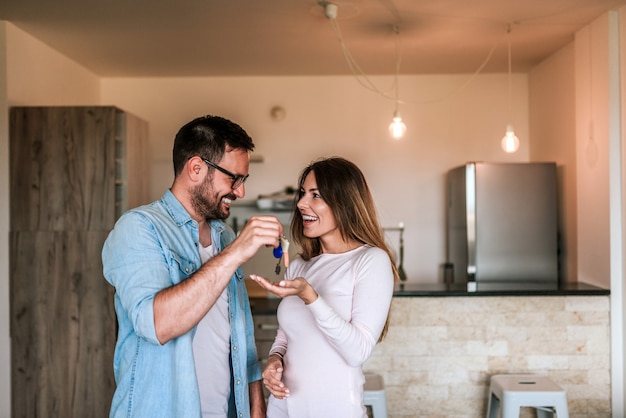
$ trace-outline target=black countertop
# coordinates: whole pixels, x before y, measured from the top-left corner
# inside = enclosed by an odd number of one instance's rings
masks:
[[[477,291],[469,292],[465,284],[421,283],[410,282],[398,284],[394,292],[394,297],[448,297],[471,296],[597,296],[610,295],[610,290],[579,282],[565,282],[556,284],[534,283],[527,282],[519,283],[502,282],[492,283],[477,283]],[[274,315],[281,299],[273,297],[252,297],[250,301],[252,313],[256,315]]]
[[[610,290],[581,282],[544,283],[536,282],[477,282],[475,291],[468,291],[465,283],[454,284],[434,283],[400,283],[394,292],[395,297],[472,296],[586,296],[610,295]]]

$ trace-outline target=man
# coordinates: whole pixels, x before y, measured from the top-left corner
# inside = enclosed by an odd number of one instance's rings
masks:
[[[283,232],[281,223],[273,216],[251,217],[237,237],[223,221],[228,217],[232,201],[245,196],[244,183],[248,177],[250,153],[254,147],[252,140],[240,126],[221,117],[208,116],[195,119],[182,127],[176,136],[173,149],[174,183],[159,201],[129,211],[120,218],[105,242],[102,255],[105,278],[115,289],[115,307],[120,327],[114,357],[116,385],[110,417],[210,417],[265,418],[265,404],[261,384],[261,371],[257,359],[250,308],[240,266],[252,257],[263,246],[277,247]]]

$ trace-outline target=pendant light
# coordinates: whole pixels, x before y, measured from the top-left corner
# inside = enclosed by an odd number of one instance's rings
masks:
[[[506,133],[501,142],[501,145],[504,151],[508,153],[513,153],[517,151],[519,147],[519,140],[515,134],[512,125],[509,123],[507,126]],[[512,93],[511,70],[511,41],[510,37],[511,31],[511,26],[509,23],[507,30],[508,56],[508,80],[509,98],[508,96],[509,104],[509,122],[512,115]]]
[[[394,31],[396,35],[396,54],[395,77],[394,83],[395,91],[395,109],[392,121],[388,128],[391,136],[395,139],[399,139],[403,138],[406,132],[406,126],[401,117],[399,111],[399,85],[398,80],[400,63],[399,40],[399,26],[394,24]]]
[[[406,132],[406,126],[401,117],[397,109],[396,109],[391,123],[389,126],[389,131],[391,136],[395,139],[402,139]]]
[[[519,140],[515,134],[512,125],[508,123],[506,132],[501,142],[501,145],[504,151],[508,153],[512,153],[516,152],[519,147]]]

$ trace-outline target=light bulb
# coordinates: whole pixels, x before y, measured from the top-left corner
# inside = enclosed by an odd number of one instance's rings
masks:
[[[504,151],[508,153],[513,153],[517,151],[519,147],[519,140],[516,136],[513,129],[512,125],[508,124],[506,133],[501,142],[501,145]]]
[[[394,114],[393,120],[389,127],[389,132],[392,137],[396,139],[402,138],[405,134],[407,129],[405,124],[403,123],[399,113],[396,111]]]

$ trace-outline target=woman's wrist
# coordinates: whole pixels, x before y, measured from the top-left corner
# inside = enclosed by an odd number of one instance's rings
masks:
[[[306,305],[308,305],[314,302],[318,298],[318,294],[317,293],[312,286],[308,285],[306,290],[305,290],[301,296],[301,298],[305,304]]]
[[[268,358],[272,356],[275,356],[279,358],[281,362],[281,363],[285,363],[284,362],[283,354],[282,354],[278,352],[274,352],[269,354]]]

